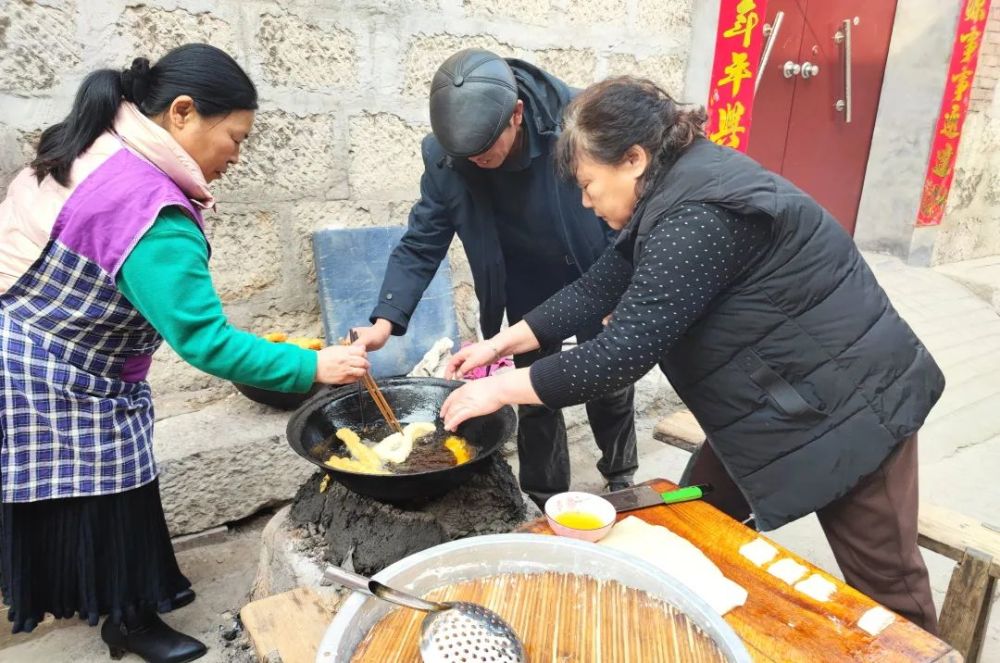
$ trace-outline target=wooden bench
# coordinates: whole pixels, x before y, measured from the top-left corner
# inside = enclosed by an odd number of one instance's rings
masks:
[[[940,637],[965,656],[966,661],[973,663],[979,660],[985,636],[997,580],[1000,576],[1000,525],[986,524],[939,506],[925,503],[920,505],[919,526],[919,544],[923,547],[945,556],[957,562],[951,577],[939,618]],[[654,429],[654,438],[670,445],[693,453],[704,443],[705,434],[691,413],[684,410],[670,415],[659,422]]]

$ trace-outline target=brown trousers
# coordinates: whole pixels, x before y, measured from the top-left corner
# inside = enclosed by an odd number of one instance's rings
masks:
[[[864,478],[847,494],[817,511],[817,516],[846,582],[868,596],[933,634],[937,634],[937,621],[927,569],[917,545],[918,487],[917,437],[915,433],[901,443],[874,473]],[[708,443],[699,450],[685,474],[686,484],[711,483],[715,490],[705,496],[707,501],[737,520],[744,521],[751,515],[749,506]]]

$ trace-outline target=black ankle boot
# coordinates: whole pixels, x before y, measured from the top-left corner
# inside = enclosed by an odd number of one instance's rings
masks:
[[[175,630],[165,623],[152,610],[137,616],[114,622],[109,618],[105,620],[101,630],[102,640],[108,645],[111,658],[118,661],[128,652],[138,655],[148,663],[185,663],[202,657],[207,651],[207,647],[199,641]]]
[[[170,599],[166,599],[160,602],[157,607],[157,611],[161,614],[175,610],[190,604],[195,600],[196,595],[193,589],[188,588],[181,591],[176,594]]]

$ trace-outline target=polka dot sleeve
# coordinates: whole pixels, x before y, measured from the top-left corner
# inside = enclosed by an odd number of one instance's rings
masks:
[[[588,327],[594,327],[613,310],[628,287],[632,272],[631,262],[611,245],[583,276],[561,290],[523,317],[542,347],[554,345]]]
[[[767,245],[770,225],[766,219],[742,217],[714,205],[689,204],[660,221],[651,231],[623,296],[614,310],[611,322],[596,338],[570,350],[541,359],[532,365],[530,375],[535,391],[546,405],[555,408],[584,402],[637,381],[662,359],[681,335],[702,316],[713,301]]]

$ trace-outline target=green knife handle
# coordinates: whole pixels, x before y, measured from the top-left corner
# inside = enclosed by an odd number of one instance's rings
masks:
[[[703,496],[704,492],[701,486],[691,486],[672,491],[661,493],[661,498],[665,504],[671,504],[699,499]]]

